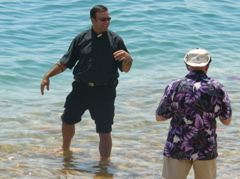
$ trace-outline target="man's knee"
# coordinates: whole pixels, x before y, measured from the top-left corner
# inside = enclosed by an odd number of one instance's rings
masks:
[[[99,133],[99,135],[100,139],[105,140],[107,140],[111,138],[111,133]]]

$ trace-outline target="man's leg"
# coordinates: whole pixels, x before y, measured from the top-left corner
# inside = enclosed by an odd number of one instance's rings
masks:
[[[111,133],[99,133],[99,139],[100,137],[99,146],[99,150],[101,158],[106,159],[110,158],[111,153],[112,145]]]
[[[163,161],[163,170],[162,175],[163,179],[186,179],[189,172],[191,168],[192,164],[193,163],[189,160],[179,160],[171,158],[164,156]]]
[[[208,160],[194,161],[193,164],[194,171],[195,175],[195,179],[203,179],[201,178],[208,179],[215,179],[217,177],[216,164],[216,159],[211,159],[213,160]]]
[[[62,125],[62,131],[63,143],[62,147],[63,151],[70,151],[70,149],[71,141],[73,137],[75,134],[75,125],[69,125],[63,122]]]

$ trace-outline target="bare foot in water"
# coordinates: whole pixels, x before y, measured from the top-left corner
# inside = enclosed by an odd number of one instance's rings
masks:
[[[55,150],[51,153],[53,154],[62,153],[63,156],[71,156],[73,153],[73,151],[69,150],[65,150],[62,148]]]
[[[110,158],[101,158],[99,162],[99,165],[104,166],[109,166],[110,164],[110,160],[111,162]]]

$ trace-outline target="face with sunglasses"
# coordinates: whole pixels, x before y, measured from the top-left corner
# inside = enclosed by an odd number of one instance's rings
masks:
[[[101,32],[107,31],[110,24],[111,17],[109,15],[108,11],[104,11],[106,12],[98,12],[97,11],[96,16],[95,18],[91,18],[92,24],[93,24],[93,28],[96,33],[103,33]]]

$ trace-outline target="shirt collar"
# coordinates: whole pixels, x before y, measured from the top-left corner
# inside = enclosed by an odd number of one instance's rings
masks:
[[[105,36],[106,36],[107,32],[107,31],[97,34],[93,29],[92,27],[92,33],[93,37],[99,38]]]
[[[207,75],[202,71],[198,70],[194,70],[194,71],[189,72],[185,77],[189,79],[192,79],[198,81],[204,80],[202,81],[209,81],[209,79]]]

